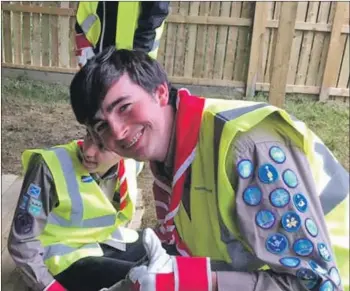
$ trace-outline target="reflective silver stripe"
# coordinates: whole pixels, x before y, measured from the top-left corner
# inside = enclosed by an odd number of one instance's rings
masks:
[[[153,51],[159,48],[160,44],[160,39],[158,39],[154,41],[151,51]]]
[[[110,226],[114,225],[116,219],[116,215],[110,214],[112,215],[107,215],[94,218],[88,219],[83,220],[82,226],[83,228],[98,227],[103,227]]]
[[[44,249],[44,260],[46,260],[54,256],[62,256],[71,253],[80,249],[84,249],[99,248],[99,246],[97,243],[93,243],[91,244],[86,244],[79,248],[75,248],[62,244],[55,244],[48,246],[47,245]]]
[[[80,26],[84,33],[86,35],[89,31],[92,26],[97,19],[97,16],[92,14],[90,15],[84,20]]]
[[[196,148],[194,148],[191,153],[186,159],[183,163],[179,168],[175,174],[173,179],[172,186],[173,187],[174,187],[178,180],[188,168],[190,166],[194,159],[195,158]]]

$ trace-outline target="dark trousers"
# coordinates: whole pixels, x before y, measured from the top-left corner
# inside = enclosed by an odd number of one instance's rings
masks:
[[[142,233],[137,241],[131,244],[127,244],[126,251],[117,250],[107,245],[101,244],[104,255],[101,257],[86,257],[81,259],[74,263],[68,268],[59,274],[55,276],[55,279],[61,283],[68,291],[97,291],[103,288],[107,288],[113,285],[117,282],[125,278],[125,277],[134,264],[146,255],[146,252],[142,244]]]

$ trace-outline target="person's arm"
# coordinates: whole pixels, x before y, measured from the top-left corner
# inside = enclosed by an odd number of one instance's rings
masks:
[[[159,45],[159,41],[161,37],[162,31],[162,26],[169,12],[169,1],[140,1],[141,11],[138,20],[138,26],[135,32],[134,39],[133,48],[136,50],[140,50],[148,53],[155,58]]]
[[[259,259],[271,268],[265,271],[261,270],[253,272],[217,272],[216,277],[218,291],[234,290],[260,291],[267,290],[285,291],[290,290],[342,290],[339,280],[337,268],[322,209],[309,164],[302,151],[285,138],[280,137],[271,130],[259,127],[252,131],[241,135],[233,147],[234,154],[231,175],[232,185],[235,190],[235,205],[234,216],[244,240]],[[249,165],[253,165],[253,170],[250,175]],[[329,286],[335,289],[321,289]]]
[[[8,249],[10,254],[23,275],[24,279],[29,286],[35,290],[61,291],[65,290],[54,278],[50,273],[44,262],[43,257],[44,249],[37,237],[44,231],[48,216],[52,209],[58,202],[57,196],[52,176],[41,155],[35,153],[32,157],[25,175],[21,191],[11,227],[8,243]]]

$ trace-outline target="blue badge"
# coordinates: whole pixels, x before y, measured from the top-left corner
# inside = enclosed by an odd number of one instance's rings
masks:
[[[316,272],[322,275],[323,275],[327,274],[327,270],[323,268],[318,264],[315,261],[311,260],[309,262],[310,267]]]
[[[300,268],[297,272],[296,274],[297,276],[301,281],[304,286],[308,289],[312,289],[317,285],[319,276],[310,269],[304,268]]]
[[[293,249],[296,254],[302,256],[307,256],[311,254],[314,248],[312,242],[309,240],[305,238],[303,238],[295,241],[293,245]]]
[[[253,165],[251,161],[246,159],[243,159],[238,163],[237,168],[238,173],[241,178],[246,179],[250,177],[253,173],[254,169]]]
[[[321,258],[326,261],[329,262],[331,261],[331,255],[326,245],[327,244],[322,243],[318,243],[317,246],[318,252]]]
[[[278,173],[275,167],[274,167],[270,164],[263,164],[263,165],[259,167],[258,172],[259,178],[261,182],[266,184],[270,184],[274,182],[278,179]]]
[[[36,199],[31,198],[29,201],[28,207],[28,211],[31,215],[35,216],[39,216],[41,212],[42,206],[42,202]]]
[[[38,198],[41,192],[41,188],[38,186],[32,183],[31,183],[28,189],[27,194],[34,198]]]
[[[93,178],[90,176],[83,176],[82,175],[81,180],[83,183],[88,183],[93,182]]]
[[[285,153],[283,151],[280,147],[276,146],[272,146],[269,151],[270,158],[275,162],[279,164],[284,163],[286,159]]]
[[[288,191],[282,188],[278,188],[276,189],[270,193],[270,201],[272,205],[276,207],[281,208],[285,206],[289,203],[290,199],[290,195]]]
[[[32,231],[34,219],[33,216],[32,216],[26,212],[19,212],[16,216],[14,220],[14,227],[16,232],[21,235],[30,233]]]
[[[294,211],[290,211],[288,212],[287,212],[282,216],[281,221],[283,228],[288,232],[294,232],[298,231],[301,226],[301,219],[299,215],[295,212]]]
[[[29,198],[27,195],[24,195],[21,200],[19,206],[20,209],[25,210],[27,207],[27,205]]]
[[[299,258],[295,257],[283,257],[285,258],[281,258],[279,261],[282,265],[290,268],[294,268],[298,267],[301,261]]]
[[[339,286],[341,284],[341,280],[340,275],[336,267],[332,267],[329,271],[329,275],[330,277],[337,286]]]
[[[322,283],[319,289],[319,291],[333,291],[334,289],[334,287],[332,283],[330,282],[332,281],[327,280],[323,283]]]
[[[266,249],[270,252],[274,254],[280,254],[284,252],[288,247],[288,242],[287,237],[282,234],[278,233],[276,233],[269,236],[266,241]]]
[[[256,224],[260,227],[264,229],[269,229],[274,225],[275,221],[275,216],[271,211],[267,210],[260,210],[256,215]]]
[[[305,213],[307,209],[308,205],[308,204],[307,200],[303,194],[299,193],[293,196],[293,200],[294,204],[298,211]]]
[[[259,187],[255,186],[250,186],[245,189],[243,193],[243,199],[245,203],[251,206],[255,206],[259,204],[261,201],[262,197],[262,193]]]
[[[315,223],[312,219],[308,218],[305,221],[305,227],[308,232],[311,236],[316,237],[318,234],[318,229]]]
[[[293,188],[297,187],[298,183],[298,180],[296,175],[292,170],[288,169],[285,172],[284,170],[282,177],[284,182],[288,187]]]

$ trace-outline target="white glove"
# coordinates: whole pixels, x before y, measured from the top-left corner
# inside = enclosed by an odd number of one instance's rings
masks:
[[[92,45],[90,43],[86,38],[84,34],[76,34],[75,38],[76,40],[76,54],[79,66],[82,67],[86,64],[87,60],[91,58],[95,55],[93,49]]]
[[[180,290],[189,291],[211,291],[212,289],[210,259],[203,257],[191,257],[169,256],[163,248],[160,241],[154,232],[150,228],[146,228],[143,234],[143,244],[146,250],[149,261],[148,266],[138,266],[131,269],[129,273],[129,278],[134,284],[134,290],[139,291],[176,291]]]

